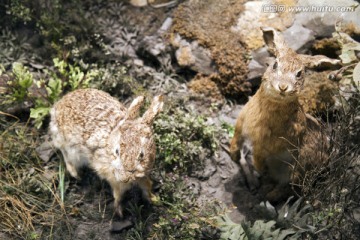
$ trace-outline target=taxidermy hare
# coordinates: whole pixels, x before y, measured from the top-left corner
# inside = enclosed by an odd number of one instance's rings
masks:
[[[143,116],[139,117],[139,110],[144,101],[144,97],[140,96],[133,100],[129,108],[124,107],[119,101],[103,91],[92,89],[79,89],[66,95],[53,106],[51,113],[50,132],[53,146],[61,151],[68,171],[73,177],[78,178],[78,168],[84,165],[88,165],[102,178],[108,181],[113,191],[115,209],[117,214],[122,217],[122,208],[120,203],[124,193],[135,184],[139,185],[146,199],[150,200],[152,196],[151,191],[151,181],[148,176],[154,162],[156,151],[152,128],[152,124],[156,116],[162,109],[163,101],[161,96],[154,97],[150,106]]]
[[[299,148],[304,142],[309,124],[309,117],[304,112],[298,100],[299,92],[303,87],[305,70],[309,68],[313,68],[320,65],[335,65],[339,64],[339,60],[331,59],[327,57],[320,55],[313,56],[298,54],[286,45],[282,36],[274,28],[263,28],[263,37],[269,49],[276,57],[275,61],[269,65],[263,76],[261,85],[257,92],[247,103],[240,112],[236,123],[234,136],[231,141],[230,152],[231,157],[234,161],[238,162],[240,158],[240,152],[245,142],[252,147],[253,160],[253,164],[257,172],[262,175],[266,171],[271,179],[283,186],[289,184],[291,171],[290,165],[294,160]]]

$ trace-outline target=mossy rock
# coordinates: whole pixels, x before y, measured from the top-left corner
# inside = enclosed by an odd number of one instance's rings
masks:
[[[185,2],[178,7],[174,13],[174,20],[170,35],[170,40],[175,39],[174,35],[178,34],[183,38],[196,41],[203,47],[210,50],[212,59],[216,67],[216,72],[205,77],[214,82],[223,96],[237,99],[242,97],[251,92],[251,84],[246,81],[248,60],[247,51],[242,42],[239,36],[231,31],[231,27],[235,25],[239,15],[243,10],[243,1],[232,0],[224,1],[217,1],[215,0],[205,1],[194,0]],[[197,76],[197,81],[200,79]]]

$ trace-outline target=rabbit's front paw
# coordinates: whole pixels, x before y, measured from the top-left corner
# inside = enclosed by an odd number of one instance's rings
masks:
[[[71,176],[79,180],[80,178],[77,171],[75,166],[68,162],[66,162],[66,167]]]

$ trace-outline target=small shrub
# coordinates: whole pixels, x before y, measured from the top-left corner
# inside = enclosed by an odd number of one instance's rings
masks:
[[[29,102],[30,106],[32,106],[30,110],[30,118],[34,119],[34,123],[37,128],[41,127],[44,119],[49,113],[51,107],[68,89],[72,91],[76,89],[89,87],[91,82],[98,77],[99,73],[97,69],[89,69],[86,73],[78,66],[69,64],[62,60],[55,58],[54,63],[55,70],[47,69],[45,73],[49,80],[40,79],[36,79],[26,66],[24,66],[20,63],[13,63],[12,72],[8,74],[10,79],[6,83],[6,94],[3,98],[1,103],[2,107]]]
[[[209,239],[218,239],[218,231],[216,228],[216,221],[215,216],[219,215],[222,210],[220,203],[214,201],[200,202],[196,199],[199,197],[199,193],[195,193],[188,179],[175,173],[169,173],[164,176],[161,187],[159,191],[160,201],[160,206],[156,207],[158,219],[153,225],[148,237],[148,239],[204,239],[204,235]]]
[[[159,168],[174,169],[186,173],[194,172],[203,166],[205,159],[211,157],[214,153],[218,146],[217,136],[221,130],[212,125],[206,124],[206,118],[192,113],[186,107],[182,107],[180,106],[171,106],[160,115],[154,124],[156,141],[157,143],[157,161],[160,165]]]

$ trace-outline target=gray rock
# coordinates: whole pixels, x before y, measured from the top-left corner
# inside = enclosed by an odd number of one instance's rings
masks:
[[[260,85],[262,76],[265,71],[267,67],[268,57],[269,59],[270,55],[266,47],[263,47],[258,49],[251,52],[252,58],[248,65],[248,70],[247,81],[248,81],[253,85],[251,86],[256,86]]]
[[[200,73],[204,74],[209,75],[216,72],[215,65],[211,57],[210,50],[200,46],[198,42],[194,41],[190,42],[186,40],[181,38],[179,34],[177,34],[174,39],[172,44],[177,47],[176,53],[175,54],[177,61],[179,65],[184,67],[188,67],[194,71]]]
[[[299,0],[297,6],[314,8],[314,10],[308,11],[301,11],[295,14],[294,21],[292,25],[283,32],[284,38],[289,46],[296,51],[300,51],[307,47],[307,45],[317,38],[330,37],[335,30],[335,24],[340,21],[347,23],[351,22],[360,29],[360,7],[356,8],[355,11],[337,11],[336,7],[347,7],[356,6],[357,2],[352,0],[337,0],[329,2],[323,0],[315,2],[308,0]],[[263,54],[268,52],[266,48],[260,48],[260,49],[252,51],[252,59],[248,66],[249,70],[248,77],[248,81],[254,86],[259,85],[259,81],[266,68],[266,64],[264,61],[267,56]],[[250,8],[247,10],[254,14],[250,14],[250,20],[252,15],[256,15],[257,8]],[[248,3],[244,5],[249,7],[255,4],[261,5],[265,3],[260,2]],[[240,18],[237,27],[241,30]],[[257,34],[261,34],[259,30]],[[252,31],[249,30],[247,33]]]
[[[220,176],[218,175],[220,174],[216,174],[212,176],[208,181],[208,185],[213,188],[216,188],[221,184],[222,180]]]
[[[352,0],[336,0],[329,2],[324,0],[315,2],[308,0],[299,0],[297,6],[311,7],[315,9],[308,11],[304,11],[297,13],[294,24],[301,25],[308,29],[313,30],[315,37],[330,37],[332,33],[335,29],[334,25],[338,22],[350,23],[351,22],[360,28],[360,7],[357,8],[352,11],[342,10],[343,7],[349,7],[356,6],[358,3]]]
[[[205,167],[202,171],[198,171],[196,174],[197,178],[201,180],[206,180],[210,178],[216,171],[216,167],[214,163],[215,162],[210,159],[206,159],[205,162]]]
[[[359,222],[360,222],[360,208],[357,208],[353,210],[353,215],[355,220]]]
[[[187,184],[188,188],[192,190],[192,192],[196,195],[200,193],[202,189],[201,185],[197,179],[195,178],[189,178]]]
[[[252,59],[249,63],[248,68],[249,72],[248,75],[248,81],[252,81],[253,79],[257,79],[262,77],[262,76],[265,71],[266,67],[262,65],[258,62],[256,60]]]
[[[113,221],[111,224],[110,231],[113,232],[119,232],[125,229],[127,229],[133,226],[134,224],[128,219],[123,219],[125,220],[117,221]]]
[[[303,27],[302,25],[297,22],[295,22],[292,26],[283,32],[283,34],[284,38],[287,43],[293,50],[297,51],[303,47],[308,43],[314,40],[315,39],[313,31]]]

